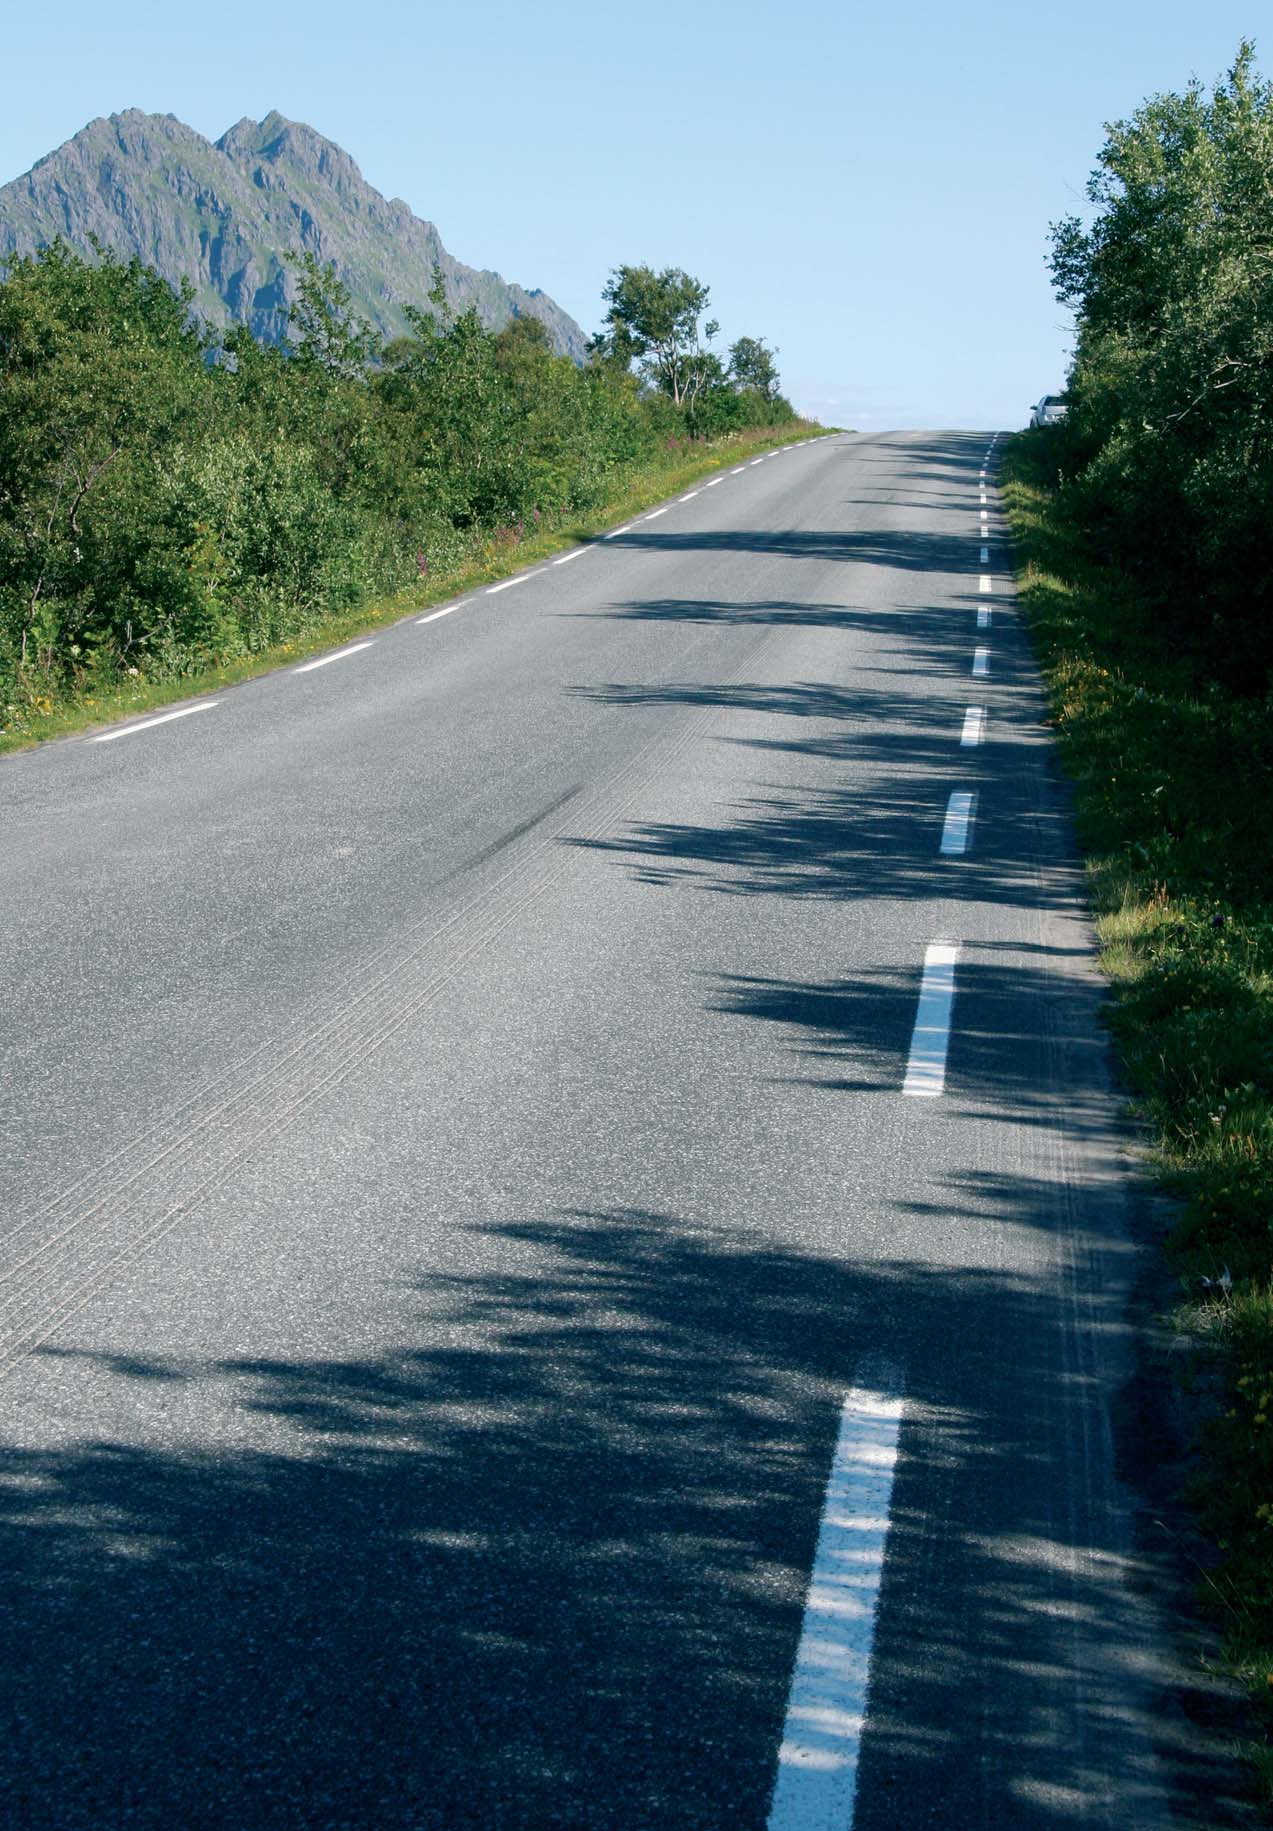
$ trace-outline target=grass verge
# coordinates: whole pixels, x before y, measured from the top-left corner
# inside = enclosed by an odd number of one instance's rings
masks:
[[[471,550],[461,564],[391,595],[351,609],[319,615],[303,633],[287,642],[226,659],[210,658],[205,666],[179,676],[148,678],[138,671],[109,686],[0,708],[0,755],[154,711],[288,666],[510,575],[577,543],[591,540],[696,481],[769,449],[828,435],[830,429],[799,420],[781,429],[755,429],[732,434],[705,449],[681,447],[622,479],[611,498],[591,511],[545,519],[536,531],[517,541],[484,532],[475,535]]]
[[[1196,674],[1133,579],[1092,558],[1075,495],[1057,481],[1053,444],[1046,432],[1020,435],[1006,448],[1003,493],[1016,546],[1018,588],[1032,628],[1064,764],[1073,779],[1105,970],[1113,984],[1113,1025],[1126,1070],[1150,1129],[1158,1169],[1179,1203],[1167,1250],[1181,1290],[1178,1321],[1222,1396],[1200,1425],[1205,1472],[1195,1498],[1217,1560],[1201,1579],[1206,1599],[1223,1623],[1226,1662],[1256,1700],[1259,1735],[1247,1748],[1266,1807],[1273,1806],[1273,823],[1273,699],[1237,699]]]

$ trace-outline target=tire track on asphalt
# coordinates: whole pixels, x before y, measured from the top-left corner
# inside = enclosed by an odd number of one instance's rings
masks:
[[[674,733],[654,738],[602,786],[551,804],[546,817],[568,807],[574,818],[555,821],[497,880],[405,951],[393,943],[374,954],[326,1017],[280,1044],[269,1040],[187,1098],[172,1117],[146,1130],[95,1170],[19,1221],[4,1241],[21,1255],[0,1274],[0,1372],[14,1364],[92,1299],[112,1275],[174,1229],[204,1196],[408,1027],[462,972],[556,883],[567,866],[559,845],[568,827],[580,841],[602,839],[624,818],[659,775],[682,757],[721,710],[710,705],[682,716]],[[732,668],[717,676],[726,685],[745,675],[773,636],[767,630],[751,641]],[[473,870],[491,855],[489,847],[463,867]]]

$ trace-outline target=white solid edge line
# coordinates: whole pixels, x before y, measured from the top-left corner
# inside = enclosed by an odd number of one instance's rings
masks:
[[[972,672],[974,676],[981,677],[988,675],[989,667],[989,649],[985,647],[977,647],[974,654]]]
[[[960,742],[962,747],[975,747],[981,743],[984,735],[985,719],[984,709],[979,707],[970,707],[966,710]]]
[[[502,582],[486,589],[486,595],[493,595],[506,590],[527,581],[533,574],[526,574]]]
[[[982,629],[990,629],[992,619],[990,606],[986,605],[978,607],[977,620],[977,628]]]
[[[992,590],[992,581],[989,575],[979,575],[979,594],[989,594]]]
[[[152,717],[148,719],[94,736],[89,741],[96,743],[112,741],[197,713],[211,709],[221,702],[215,701],[203,701],[198,704]]]
[[[845,1397],[827,1485],[778,1756],[778,1772],[767,1822],[770,1831],[852,1831],[862,1733],[866,1721],[869,1679],[904,1405],[899,1377],[883,1369],[870,1387],[854,1387]]]
[[[353,644],[290,670],[297,675],[315,670],[358,653],[374,645],[371,640]]]
[[[929,945],[926,951],[917,1011],[902,1094],[912,1097],[938,1097],[944,1091],[955,987],[955,966],[959,951],[958,945],[938,942]]]
[[[472,600],[465,600],[428,614],[415,620],[417,626],[429,623],[449,615],[461,608]]]
[[[648,521],[656,518],[668,512],[668,508],[664,507],[645,516],[644,520]]]
[[[627,533],[631,530],[635,523],[627,524],[609,532],[603,537],[606,539],[611,539]]]
[[[941,854],[951,856],[966,854],[970,841],[976,797],[975,792],[955,791],[950,794],[943,825],[939,849]]]
[[[577,559],[589,550],[584,547],[580,547],[551,562],[555,566],[559,566]]]

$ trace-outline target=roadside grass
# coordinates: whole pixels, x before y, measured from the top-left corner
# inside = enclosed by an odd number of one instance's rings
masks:
[[[829,435],[835,429],[795,420],[785,427],[746,429],[697,448],[679,445],[617,480],[614,496],[592,510],[544,517],[537,530],[518,537],[514,530],[478,530],[461,562],[391,594],[350,609],[317,611],[311,624],[287,642],[226,658],[210,657],[205,665],[188,673],[155,678],[125,670],[109,684],[89,683],[55,697],[46,687],[0,708],[0,755],[152,712],[295,664],[502,579],[577,544],[590,541],[683,488],[764,451]]]
[[[1244,1746],[1266,1806],[1273,1805],[1273,700],[1235,698],[1195,674],[1132,579],[1092,558],[1073,496],[1058,482],[1047,432],[1018,435],[1007,447],[1001,481],[1016,552],[1019,591],[1033,631],[1062,758],[1073,782],[1105,970],[1113,984],[1112,1027],[1152,1141],[1157,1170],[1177,1199],[1177,1220],[1165,1246],[1181,1292],[1176,1320],[1223,1397],[1201,1424],[1204,1473],[1195,1499],[1217,1560],[1201,1577],[1204,1598],[1223,1622],[1225,1662],[1257,1701],[1259,1738]]]

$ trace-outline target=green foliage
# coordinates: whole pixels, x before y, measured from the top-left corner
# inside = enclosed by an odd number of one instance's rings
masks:
[[[1244,43],[1227,78],[1208,94],[1195,82],[1182,93],[1153,97],[1129,119],[1112,126],[1088,191],[1097,213],[1089,228],[1072,218],[1054,227],[1052,267],[1059,297],[1077,311],[1078,333],[1070,418],[1060,456],[1076,505],[1100,551],[1136,574],[1155,597],[1159,620],[1188,654],[1198,674],[1244,692],[1264,693],[1273,667],[1273,571],[1267,532],[1273,510],[1273,89],[1254,75],[1252,47]]]
[[[729,354],[729,377],[739,392],[756,392],[766,401],[773,401],[778,397],[779,380],[776,362],[777,351],[772,349],[761,339],[742,337],[731,346]]]
[[[649,378],[669,395],[676,406],[691,407],[704,387],[721,383],[720,363],[706,350],[720,327],[712,320],[700,328],[700,320],[709,300],[709,288],[682,270],[668,268],[657,274],[650,266],[623,266],[615,270],[602,294],[610,308],[607,327],[595,345],[604,352],[640,362]]]
[[[354,312],[350,292],[333,267],[323,267],[308,250],[300,256],[297,300],[291,307],[287,350],[303,368],[314,368],[331,377],[347,380],[363,377],[379,354],[379,340],[371,326]]]
[[[161,683],[294,638],[370,597],[446,571],[490,540],[503,550],[549,517],[561,517],[609,499],[623,475],[691,439],[784,421],[788,404],[729,378],[715,355],[698,347],[697,314],[707,289],[676,275],[673,337],[694,317],[694,375],[681,367],[675,389],[645,387],[613,350],[582,368],[555,353],[539,320],[520,317],[495,334],[470,310],[449,311],[438,273],[427,307],[406,309],[410,333],[382,350],[335,272],[304,256],[287,345],[264,348],[241,326],[214,346],[193,318],[189,289],[177,296],[156,273],[102,253],[88,263],[60,245],[9,263],[0,282],[0,704],[40,708],[128,673]]]
[[[1273,703],[1198,677],[1197,660],[1164,627],[1160,599],[1144,578],[1093,553],[1088,520],[1090,482],[1056,482],[1072,433],[1061,428],[1025,434],[1008,448],[1005,477],[1023,597],[1048,685],[1056,734],[1076,788],[1080,831],[1090,857],[1105,967],[1114,983],[1113,1029],[1179,1210],[1169,1247],[1197,1338],[1219,1353],[1225,1399],[1207,1434],[1211,1473],[1203,1504],[1222,1559],[1208,1577],[1208,1594],[1223,1599],[1232,1661],[1272,1712],[1273,1677],[1273,858],[1268,843],[1273,807]]]

